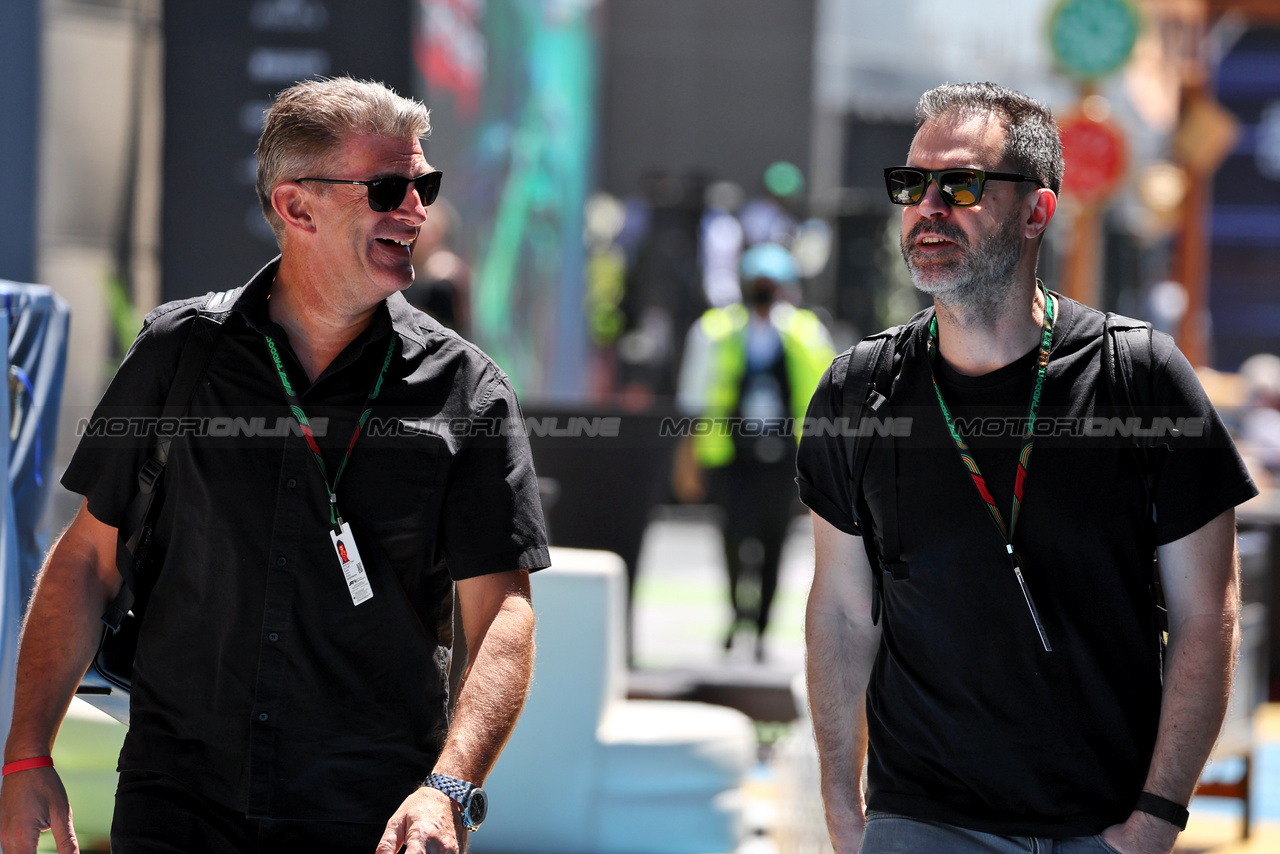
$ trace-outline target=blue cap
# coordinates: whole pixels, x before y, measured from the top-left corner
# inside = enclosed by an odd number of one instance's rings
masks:
[[[759,278],[766,278],[781,284],[796,284],[799,280],[799,272],[795,260],[788,250],[776,243],[766,242],[753,246],[743,253],[740,260],[740,277],[743,282],[749,282]]]

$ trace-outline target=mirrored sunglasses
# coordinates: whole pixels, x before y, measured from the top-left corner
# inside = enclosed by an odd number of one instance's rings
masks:
[[[981,200],[986,181],[1031,182],[1042,188],[1043,184],[1038,178],[1010,173],[994,172],[975,169],[953,169],[932,171],[909,167],[888,167],[883,171],[890,201],[900,206],[915,206],[923,200],[930,182],[935,182],[943,198],[949,206],[964,207],[977,205]]]

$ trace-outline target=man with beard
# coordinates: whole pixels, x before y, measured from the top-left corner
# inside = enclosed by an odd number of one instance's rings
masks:
[[[829,831],[837,854],[896,852],[1170,852],[1225,711],[1237,641],[1238,581],[1233,507],[1257,492],[1189,365],[1165,335],[1150,341],[1150,383],[1139,414],[1183,418],[1196,428],[1168,432],[1147,456],[1126,435],[1101,436],[1075,428],[1126,412],[1104,375],[1104,315],[1050,291],[1036,277],[1037,254],[1056,207],[1063,166],[1058,131],[1048,108],[1021,94],[989,84],[944,85],[922,96],[907,165],[885,170],[890,200],[902,208],[902,253],[916,286],[934,303],[891,337],[892,381],[873,390],[877,417],[910,418],[910,430],[872,441],[863,470],[852,473],[849,439],[813,429],[803,437],[798,457],[800,492],[813,517],[817,563],[807,611],[807,675]],[[812,400],[806,424],[830,423],[863,403],[852,398],[872,377],[853,349],[834,360]],[[1167,605],[1167,650],[1157,614],[1157,576]],[[860,785],[866,759],[869,791]]]

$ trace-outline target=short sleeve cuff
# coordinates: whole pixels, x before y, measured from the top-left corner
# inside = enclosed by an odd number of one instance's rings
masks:
[[[840,509],[837,504],[802,478],[797,478],[800,499],[804,505],[839,530],[852,535],[861,536],[861,532],[856,525],[853,519]]]
[[[549,550],[546,545],[528,547],[522,551],[516,551],[467,557],[449,557],[448,564],[450,575],[455,581],[516,570],[526,570],[533,572],[550,566]]]
[[[1245,480],[1232,488],[1219,493],[1215,496],[1208,497],[1194,508],[1194,512],[1168,518],[1159,518],[1156,527],[1156,545],[1165,545],[1176,541],[1196,531],[1226,511],[1258,495],[1259,491],[1251,480]]]

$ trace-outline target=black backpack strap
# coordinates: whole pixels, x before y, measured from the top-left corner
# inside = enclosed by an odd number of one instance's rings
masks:
[[[889,402],[898,363],[898,343],[910,327],[896,326],[862,340],[851,349],[844,382],[844,414],[847,419],[849,474],[854,494],[854,524],[861,534],[864,546],[875,577],[872,606],[873,624],[878,623],[881,609],[883,576],[887,571],[898,581],[907,577],[907,565],[899,560],[901,548],[898,536],[896,482],[896,449],[891,429],[883,431],[884,452],[880,459],[889,470],[885,479],[887,512],[876,531],[863,496],[862,484],[872,445],[880,431],[864,419],[879,419],[883,424],[891,417]]]
[[[173,434],[160,431],[160,425],[169,423],[185,414],[206,371],[231,308],[243,288],[208,294],[201,306],[183,348],[157,425],[156,440],[138,474],[138,490],[125,512],[118,530],[116,564],[124,583],[103,614],[102,621],[113,630],[117,630],[124,617],[133,606],[138,592],[136,555],[147,547],[148,523],[157,485],[167,463]]]
[[[862,419],[881,416],[881,409],[888,403],[888,394],[892,381],[892,346],[900,327],[893,328],[864,339],[851,349],[843,388],[844,416],[848,419],[847,444],[851,481],[859,485],[858,494],[860,499],[860,484],[870,451],[871,442],[861,435]],[[855,500],[855,525],[865,535],[864,520],[856,515],[861,509]]]
[[[1144,412],[1149,412],[1155,400],[1154,374],[1153,331],[1150,323],[1108,312],[1105,322],[1102,357],[1105,379],[1112,398],[1118,407],[1122,407],[1128,418],[1141,418]],[[1144,484],[1152,522],[1156,520],[1157,509],[1154,502],[1155,447],[1152,437],[1134,435],[1132,441]]]
[[[1127,418],[1142,418],[1144,413],[1150,412],[1156,398],[1153,339],[1153,329],[1150,323],[1108,312],[1105,322],[1102,352],[1103,373],[1112,399],[1118,408],[1122,408]],[[1131,444],[1142,478],[1145,504],[1149,510],[1149,524],[1156,525],[1158,510],[1154,496],[1155,471],[1159,452],[1169,449],[1167,445],[1157,446],[1153,436],[1137,435],[1143,431],[1132,431]],[[1155,601],[1158,627],[1162,633],[1168,630],[1168,617],[1155,556],[1152,556],[1147,579]]]

